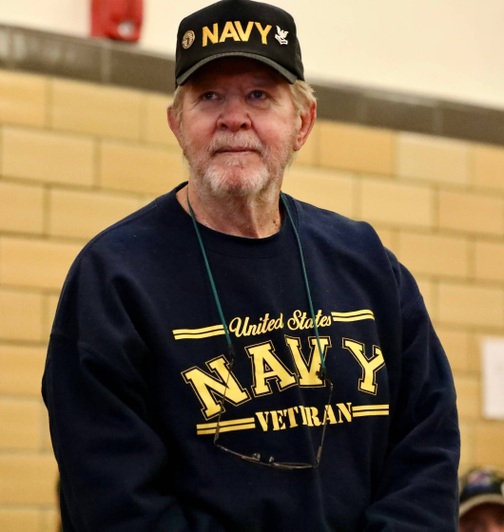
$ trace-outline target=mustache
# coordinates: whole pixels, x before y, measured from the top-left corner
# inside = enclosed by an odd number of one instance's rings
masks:
[[[208,152],[213,155],[213,154],[226,151],[254,151],[263,154],[264,148],[260,140],[249,134],[223,133],[213,139],[208,147]]]

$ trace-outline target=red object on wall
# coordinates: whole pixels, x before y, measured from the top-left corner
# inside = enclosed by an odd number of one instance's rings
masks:
[[[97,37],[104,37],[117,40],[133,42],[137,42],[140,37],[143,15],[143,0],[92,0],[91,29],[91,35]]]

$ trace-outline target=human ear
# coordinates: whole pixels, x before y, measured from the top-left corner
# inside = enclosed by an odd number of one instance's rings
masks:
[[[174,111],[172,106],[169,106],[167,110],[167,118],[169,126],[171,130],[180,143],[180,125],[181,127],[180,113],[177,113]]]
[[[302,110],[299,115],[300,126],[296,136],[293,148],[295,152],[296,151],[300,150],[305,143],[315,123],[317,114],[317,105],[315,101],[309,106]]]

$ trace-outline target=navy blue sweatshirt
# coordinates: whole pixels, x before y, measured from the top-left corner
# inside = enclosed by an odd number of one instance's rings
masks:
[[[43,382],[54,450],[60,468],[63,529],[67,532],[248,531],[456,531],[459,440],[454,385],[447,358],[434,331],[416,283],[370,226],[286,197],[303,247],[319,341],[315,335],[296,238],[287,216],[277,234],[260,240],[229,236],[199,226],[234,351],[234,358],[228,352],[225,333],[191,218],[177,202],[174,190],[101,233],[84,248],[68,273],[54,321]],[[266,461],[314,464],[325,425],[325,437],[319,468],[287,470],[250,462],[219,448],[214,441],[218,421],[218,444],[236,453]],[[321,353],[334,391],[329,401],[329,385],[318,375]]]

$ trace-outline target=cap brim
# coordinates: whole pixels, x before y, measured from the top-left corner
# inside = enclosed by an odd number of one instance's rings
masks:
[[[461,517],[473,508],[479,505],[487,503],[496,504],[504,506],[504,496],[497,494],[483,494],[472,497],[468,500],[460,504],[459,511],[459,517]]]
[[[198,62],[182,74],[176,78],[177,85],[183,85],[191,75],[203,66],[215,60],[227,57],[243,57],[259,61],[269,66],[285,77],[288,82],[292,84],[298,79],[297,76],[277,63],[268,58],[261,55],[247,52],[235,51],[229,51],[207,57]]]

